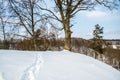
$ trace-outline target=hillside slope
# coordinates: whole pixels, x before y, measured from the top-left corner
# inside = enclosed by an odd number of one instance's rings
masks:
[[[18,51],[10,50],[12,51],[6,50],[0,50],[0,80],[120,80],[120,72],[110,66],[106,64],[96,60],[90,57],[80,54],[67,51],[48,51],[44,52],[38,51],[40,52],[28,51]]]

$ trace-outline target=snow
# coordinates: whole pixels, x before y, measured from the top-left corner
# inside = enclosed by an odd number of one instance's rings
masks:
[[[39,53],[36,57],[36,60],[35,61],[31,66],[26,69],[21,79],[22,80],[36,80],[36,76],[34,75],[37,75],[40,69],[43,64],[43,60],[40,54]]]
[[[117,46],[116,45],[112,45],[113,49],[117,49]]]
[[[25,51],[7,50],[0,50],[0,80],[120,80],[120,72],[117,70],[108,65],[85,55],[76,53],[70,52],[66,50],[60,51]]]

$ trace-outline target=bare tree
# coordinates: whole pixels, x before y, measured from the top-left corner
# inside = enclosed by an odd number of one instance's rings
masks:
[[[23,27],[29,35],[30,37],[31,35],[34,46],[35,51],[36,50],[38,49],[36,41],[37,37],[35,36],[39,34],[36,34],[37,32],[40,27],[42,18],[41,17],[41,12],[40,8],[37,7],[37,5],[40,5],[41,0],[7,0],[9,1],[9,5],[12,12],[12,17],[14,17],[14,22],[16,19],[18,25],[19,23],[19,26],[23,26]]]
[[[52,13],[51,14],[49,17],[58,21],[62,24],[62,28],[64,29],[65,35],[65,42],[64,49],[69,50],[71,50],[71,36],[72,32],[70,28],[74,25],[71,23],[71,19],[80,11],[84,10],[88,10],[92,9],[97,5],[99,4],[108,8],[111,10],[112,9],[117,7],[115,6],[118,6],[116,3],[117,0],[53,0],[55,4],[54,10],[42,7],[40,7],[41,9],[50,12],[48,13]],[[61,15],[59,16],[55,15],[58,14],[57,13]]]
[[[5,50],[6,46],[6,36],[5,27],[7,23],[6,24],[7,19],[6,12],[6,7],[3,1],[4,0],[1,0],[0,3],[0,28],[3,35],[3,47]]]
[[[0,17],[1,27],[1,28],[3,35],[3,40],[4,42],[6,38],[5,37],[5,25],[2,17]]]

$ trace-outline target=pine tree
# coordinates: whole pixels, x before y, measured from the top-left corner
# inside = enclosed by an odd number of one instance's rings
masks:
[[[94,35],[93,39],[92,48],[102,54],[103,52],[102,46],[103,44],[103,35],[102,37],[103,31],[103,27],[102,27],[98,24],[95,25],[95,30],[93,30],[93,37]]]

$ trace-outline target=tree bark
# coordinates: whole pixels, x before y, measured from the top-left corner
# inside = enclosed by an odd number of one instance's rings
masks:
[[[5,50],[6,46],[6,42],[5,39],[6,41],[5,32],[5,25],[2,17],[1,19],[0,17],[2,26],[3,38],[3,46]]]
[[[69,24],[69,22],[65,23],[64,26],[65,38],[64,45],[64,49],[67,50],[71,51],[71,32]]]
[[[37,39],[33,38],[34,50],[37,51],[38,49],[37,45],[36,40]]]
[[[4,42],[6,38],[5,37],[5,27],[3,23],[3,30],[4,40]]]

